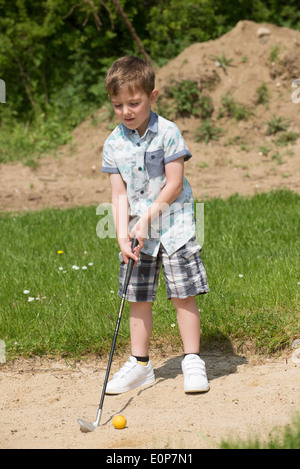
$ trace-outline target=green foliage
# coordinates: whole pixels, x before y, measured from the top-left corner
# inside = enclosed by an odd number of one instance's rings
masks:
[[[267,129],[266,134],[268,135],[272,135],[277,133],[278,132],[282,131],[286,131],[289,125],[289,121],[280,116],[278,117],[274,114],[271,119],[267,122]]]
[[[280,47],[277,45],[275,45],[271,50],[269,57],[269,60],[272,64],[274,62],[278,62],[279,58],[279,53]]]
[[[269,435],[267,441],[263,441],[257,437],[249,437],[248,440],[242,441],[241,439],[234,441],[222,441],[219,449],[286,449],[300,449],[300,416],[298,413],[293,420],[291,424],[287,425],[283,429],[275,428]]]
[[[269,101],[269,92],[267,86],[265,82],[264,82],[257,88],[256,92],[257,96],[256,103],[259,104],[267,104]]]
[[[275,141],[276,144],[280,146],[285,146],[289,144],[294,144],[296,141],[300,136],[300,134],[296,132],[285,132],[279,136]]]
[[[3,126],[0,133],[0,163],[5,162],[11,162],[15,160],[19,160],[27,164],[36,166],[36,159],[47,152],[54,151],[60,145],[65,144],[71,141],[70,129],[75,123],[79,124],[80,120],[73,112],[67,119],[62,115],[50,113],[47,115],[42,113],[36,117],[33,124],[28,120],[25,124],[17,120],[12,127],[8,126]]]
[[[233,59],[229,58],[227,58],[223,51],[222,56],[216,56],[214,55],[210,56],[211,58],[217,62],[218,66],[221,66],[225,74],[226,72],[227,74],[227,66],[231,64],[233,61]]]
[[[7,98],[8,106],[15,116],[25,119],[32,119],[41,112],[46,112],[50,107],[57,106],[69,108],[71,102],[73,107],[79,102],[88,102],[95,98],[95,90],[89,88],[98,83],[98,71],[101,66],[98,55],[101,42],[95,38],[94,27],[88,25],[84,29],[80,24],[80,13],[75,11],[73,15],[65,18],[73,3],[69,1],[55,0],[48,0],[42,3],[37,1],[28,2],[20,0],[15,4],[2,1],[0,3],[0,62],[1,72],[7,84]],[[97,91],[96,98],[100,95]]]
[[[203,141],[207,144],[208,143],[212,140],[218,140],[220,135],[223,133],[223,129],[215,126],[211,121],[210,119],[206,119],[202,122],[201,126],[196,129],[195,134],[195,141],[198,142]]]
[[[175,112],[175,117],[190,117],[188,116],[200,117],[203,119],[209,118],[212,114],[214,109],[212,100],[210,96],[202,95],[198,87],[196,82],[188,80],[184,80],[181,82],[172,82],[173,84],[165,90],[164,94],[167,99],[171,101],[171,106]]]
[[[248,106],[238,102],[232,96],[229,91],[226,95],[221,98],[221,102],[222,106],[219,110],[218,118],[226,117],[233,118],[238,121],[242,120],[246,120],[253,114],[253,110]]]
[[[103,75],[107,67],[112,61],[113,57],[106,57],[104,36],[108,44],[113,38],[107,36],[105,20],[109,21],[107,13],[103,17],[103,37],[101,37],[93,24],[82,25],[84,18],[83,12],[79,9],[68,15],[74,3],[69,0],[47,0],[43,2],[20,0],[10,3],[0,0],[0,65],[1,75],[6,83],[7,104],[0,106],[0,162],[31,158],[46,152],[67,141],[71,129],[82,121],[91,110],[101,105],[106,97],[103,81]]]
[[[160,58],[160,62],[164,63],[169,59],[179,54],[185,47],[194,42],[202,42],[219,36],[228,30],[228,26],[222,22],[221,18],[215,15],[215,11],[219,8],[211,0],[168,0],[163,2],[155,2],[149,13],[149,18],[146,29],[149,34],[149,38],[144,40],[144,44],[149,50],[151,55]]]

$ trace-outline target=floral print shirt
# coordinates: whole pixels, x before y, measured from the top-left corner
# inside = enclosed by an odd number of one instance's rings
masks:
[[[140,137],[138,131],[128,129],[123,123],[119,124],[106,140],[103,147],[102,172],[120,174],[126,185],[129,207],[131,227],[138,219],[155,201],[166,182],[165,165],[178,158],[183,156],[186,162],[192,156],[176,124],[156,114],[151,111],[150,122],[144,135]],[[151,222],[147,238],[144,242],[143,252],[156,258],[161,242],[170,256],[188,241],[195,234],[194,208],[192,191],[189,183],[184,176],[182,192],[162,214]]]

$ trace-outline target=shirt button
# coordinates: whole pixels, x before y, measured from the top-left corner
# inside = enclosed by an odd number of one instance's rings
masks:
[[[155,159],[155,155],[151,155],[151,159]]]
[[[137,146],[140,147],[140,143],[137,143]]]
[[[144,190],[141,190],[140,193],[143,194],[144,194]]]
[[[138,170],[141,171],[142,171],[142,167],[138,167]]]

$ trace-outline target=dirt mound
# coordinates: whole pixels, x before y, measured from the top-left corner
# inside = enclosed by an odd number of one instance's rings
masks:
[[[300,77],[300,66],[298,56],[300,48],[300,32],[293,30],[269,24],[258,24],[251,21],[240,21],[235,28],[218,39],[202,43],[197,43],[187,48],[177,57],[169,62],[157,75],[159,88],[168,85],[172,79],[179,81],[189,79],[201,83],[217,84],[213,97],[217,98],[229,91],[233,92],[234,96],[249,104],[254,101],[256,89],[263,81],[276,88],[275,78],[280,79],[282,85],[290,89],[292,80]],[[213,56],[220,57],[224,54],[227,59],[232,59],[227,68],[227,73],[219,66],[215,64],[217,60]]]
[[[249,21],[240,21],[233,30],[216,40],[192,45],[157,72],[157,86],[163,95],[171,81],[193,80],[197,83],[201,91],[212,98],[214,109],[211,123],[222,130],[218,140],[212,140],[207,144],[195,141],[195,131],[201,124],[201,118],[176,118],[176,122],[181,130],[194,157],[187,163],[185,171],[198,201],[217,196],[226,197],[234,193],[249,194],[285,187],[300,193],[300,140],[296,137],[300,129],[300,104],[292,103],[292,81],[300,77],[300,63],[298,59],[300,48],[300,32],[267,24],[259,24]],[[110,200],[109,177],[100,173],[102,147],[105,138],[110,134],[108,112],[104,107],[73,131],[73,144],[62,147],[55,158],[51,157],[40,160],[38,168],[34,170],[19,163],[0,166],[1,185],[0,190],[0,211],[41,209],[48,206],[62,208],[81,205],[99,204]],[[267,124],[274,116],[288,122],[287,132],[295,135],[289,144],[289,136],[284,136],[280,144],[274,142],[282,132],[267,136]],[[233,99],[248,111],[247,119],[238,119],[228,116],[228,111],[224,107],[224,97]],[[257,90],[264,82],[266,87],[264,97],[268,102],[259,103]]]

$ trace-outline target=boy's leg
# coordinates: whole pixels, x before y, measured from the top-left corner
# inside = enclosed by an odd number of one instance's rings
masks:
[[[133,270],[130,284],[128,288],[127,295],[130,305],[130,325],[131,347],[132,354],[129,359],[125,364],[113,377],[108,383],[106,393],[109,394],[117,394],[122,393],[143,385],[153,383],[155,380],[154,370],[148,356],[149,350],[149,345],[153,322],[152,315],[152,302],[157,288],[160,260],[151,257],[141,253],[139,262]],[[126,265],[122,261],[120,269],[120,287],[123,283],[126,269]]]
[[[149,353],[149,344],[152,331],[153,324],[152,309],[152,302],[130,302],[130,325],[131,347],[131,351],[133,356],[138,357],[147,357]]]
[[[117,394],[122,393],[143,385],[153,383],[155,379],[153,368],[148,356],[149,350],[149,345],[153,322],[152,317],[152,309],[151,302],[130,302],[130,319],[131,355],[129,359],[125,364],[114,376],[108,383],[106,393],[109,394]]]
[[[122,393],[143,385],[155,382],[155,377],[152,365],[149,359],[149,343],[153,325],[152,312],[152,302],[130,302],[130,325],[131,347],[131,355],[129,359],[125,364],[114,376],[108,383],[106,393],[109,394],[117,394]]]
[[[188,393],[192,392],[204,392],[209,390],[209,385],[206,374],[205,362],[199,357],[200,339],[200,316],[197,303],[196,298],[193,296],[184,299],[172,298],[172,300],[177,312],[177,320],[183,343],[185,357],[182,363],[182,368],[184,376],[184,391]]]
[[[183,343],[184,353],[186,354],[190,353],[197,354],[199,353],[200,341],[200,316],[195,296],[192,297],[184,298],[185,299],[172,298],[172,301],[176,309],[177,315],[177,319],[180,332]]]

